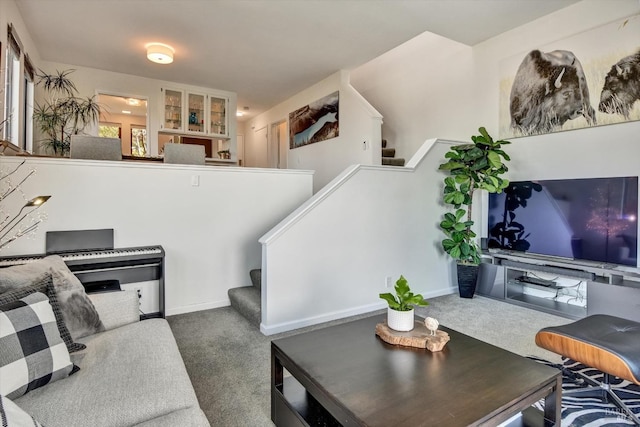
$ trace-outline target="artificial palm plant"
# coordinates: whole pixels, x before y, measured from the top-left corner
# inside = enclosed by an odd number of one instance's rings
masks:
[[[65,155],[69,152],[71,135],[80,133],[91,123],[96,122],[99,118],[100,108],[94,96],[83,98],[77,96],[78,91],[74,83],[68,77],[74,70],[57,71],[53,75],[40,71],[37,75],[37,84],[42,87],[45,92],[45,99],[42,104],[38,103],[34,109],[34,119],[39,125],[41,132],[47,137],[43,141],[44,145],[56,155]]]

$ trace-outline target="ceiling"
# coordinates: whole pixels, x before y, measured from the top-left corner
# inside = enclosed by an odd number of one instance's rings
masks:
[[[20,12],[43,60],[93,68],[198,86],[232,91],[238,93],[238,110],[248,107],[246,118],[258,114],[341,69],[352,69],[428,30],[466,45],[473,45],[574,3],[579,0],[125,0],[15,0]],[[147,60],[145,46],[149,42],[167,43],[175,49],[174,63],[166,65],[154,64]]]

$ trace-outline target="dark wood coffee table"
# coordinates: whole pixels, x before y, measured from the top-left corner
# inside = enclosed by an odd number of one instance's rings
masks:
[[[272,362],[271,415],[276,426],[439,426],[496,425],[521,412],[526,415],[515,422],[519,425],[559,425],[561,404],[561,373],[557,370],[444,327],[452,338],[443,351],[433,353],[427,350],[396,346],[385,343],[375,335],[375,325],[384,321],[385,316],[376,316],[272,341]],[[545,397],[545,410],[538,417],[530,405]],[[282,374],[284,367],[292,376]]]

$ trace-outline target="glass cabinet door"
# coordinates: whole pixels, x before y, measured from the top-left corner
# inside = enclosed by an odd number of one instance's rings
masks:
[[[182,102],[182,92],[168,89],[164,89],[164,120],[163,125],[164,129],[181,130],[183,129]]]
[[[222,98],[210,97],[210,133],[217,135],[227,135],[226,99]]]
[[[187,118],[188,128],[189,132],[206,133],[205,124],[205,96],[198,94],[188,93],[188,114]]]

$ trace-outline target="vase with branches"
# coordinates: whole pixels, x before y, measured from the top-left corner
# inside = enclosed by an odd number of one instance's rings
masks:
[[[34,118],[45,138],[42,142],[55,155],[67,155],[70,149],[70,141],[71,135],[82,133],[88,125],[97,121],[100,114],[100,107],[94,96],[83,98],[77,96],[78,91],[73,81],[68,77],[75,69],[59,71],[50,74],[40,71],[37,75],[37,84],[45,91],[45,98],[41,103],[37,103],[34,109]]]

